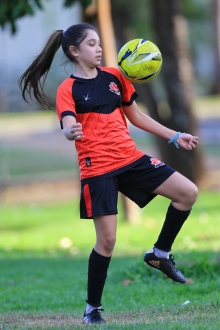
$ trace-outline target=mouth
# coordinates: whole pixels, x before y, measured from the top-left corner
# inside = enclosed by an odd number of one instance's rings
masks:
[[[101,60],[101,56],[97,56],[96,59],[100,61]]]

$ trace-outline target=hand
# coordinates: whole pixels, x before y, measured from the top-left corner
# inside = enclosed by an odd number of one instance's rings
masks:
[[[177,141],[178,145],[183,148],[187,150],[191,150],[196,147],[196,146],[198,143],[199,138],[197,136],[193,136],[189,134],[185,133],[181,133],[179,136],[178,140]]]
[[[72,140],[81,140],[84,136],[82,130],[82,124],[80,123],[76,123],[72,125],[68,128],[64,128],[64,133],[67,139]]]

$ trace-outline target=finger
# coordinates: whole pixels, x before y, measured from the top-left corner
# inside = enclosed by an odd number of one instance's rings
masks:
[[[74,129],[71,129],[70,132],[72,135],[78,135],[82,134],[82,131],[78,129],[76,131],[75,127]]]
[[[188,144],[192,146],[194,149],[198,143],[198,139],[193,137],[188,141]]]
[[[192,142],[194,141],[189,141],[188,144],[189,146],[194,147],[196,146],[196,143]]]
[[[193,137],[192,141],[195,143],[198,143],[199,139],[198,137]]]
[[[188,144],[189,148],[192,149],[196,148],[197,144],[198,143],[192,143],[192,142]]]
[[[77,124],[73,124],[70,128],[73,130],[77,130],[81,131],[82,129],[82,125],[79,123],[75,123]]]
[[[82,129],[82,124],[80,123],[76,123],[76,127]]]
[[[75,140],[82,140],[80,139],[84,138],[84,136],[82,132],[80,134],[76,135]]]

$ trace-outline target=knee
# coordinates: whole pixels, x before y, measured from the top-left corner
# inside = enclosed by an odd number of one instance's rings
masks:
[[[198,189],[196,185],[192,183],[188,190],[187,191],[187,197],[188,203],[192,206],[195,202],[197,198],[198,194]]]
[[[107,254],[111,254],[114,248],[116,242],[116,238],[115,235],[106,235],[104,238],[103,243],[103,247],[105,251]]]

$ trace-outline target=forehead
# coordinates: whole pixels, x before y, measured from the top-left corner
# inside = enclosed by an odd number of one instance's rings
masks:
[[[100,39],[97,33],[95,32],[97,31],[91,30],[87,30],[87,35],[85,39],[84,40],[84,41],[88,41],[92,39],[95,40],[99,40]]]

